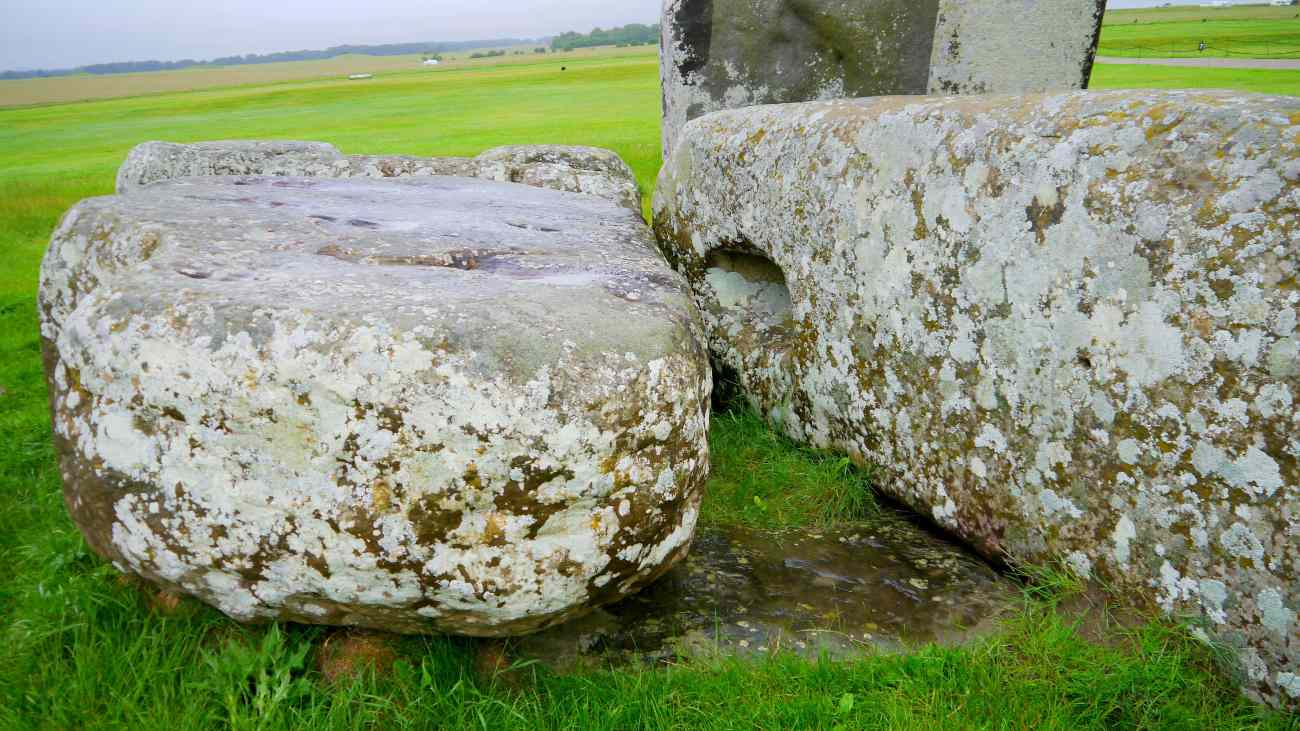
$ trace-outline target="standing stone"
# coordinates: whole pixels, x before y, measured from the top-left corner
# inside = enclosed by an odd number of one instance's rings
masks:
[[[122,194],[158,182],[181,177],[246,175],[345,178],[359,177],[386,178],[441,176],[474,177],[597,196],[611,200],[640,213],[642,200],[634,172],[617,154],[601,148],[553,145],[520,145],[491,148],[474,158],[344,155],[332,145],[318,142],[237,140],[182,144],[153,141],[134,147],[117,173],[116,191]]]
[[[79,204],[62,220],[43,263],[39,302],[44,353],[67,508],[96,553],[169,589],[195,595],[241,621],[279,619],[407,632],[513,635],[542,629],[633,593],[663,573],[689,549],[708,466],[706,433],[711,379],[685,280],[665,266],[639,213],[597,197],[473,179],[442,177],[390,180],[228,176],[178,179]]]
[[[751,105],[901,94],[976,94],[1078,89],[1088,84],[1106,0],[664,0],[661,71],[664,99],[663,143],[665,158],[684,123],[708,112]]]
[[[660,178],[655,200],[657,232],[669,258],[691,280],[716,362],[733,371],[749,399],[787,435],[888,469],[883,488],[991,556],[1064,565],[1144,607],[1200,616],[1211,635],[1231,649],[1252,692],[1284,706],[1300,703],[1300,284],[1300,99],[1214,92],[1129,91],[1018,97],[887,98],[762,107],[716,113],[688,124]]]

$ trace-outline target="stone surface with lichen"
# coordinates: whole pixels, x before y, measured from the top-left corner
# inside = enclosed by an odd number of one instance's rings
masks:
[[[453,176],[394,180],[230,176],[179,179],[77,204],[57,228],[42,267],[39,307],[55,434],[69,511],[96,553],[169,589],[192,594],[242,621],[280,619],[411,632],[507,635],[536,631],[632,593],[664,572],[689,549],[706,473],[710,377],[697,315],[683,279],[665,266],[640,215],[603,198]]]
[[[734,372],[748,396],[785,434],[887,467],[884,488],[990,556],[1063,564],[1139,605],[1197,619],[1199,630],[1228,648],[1250,693],[1286,707],[1300,702],[1300,347],[1300,285],[1300,100],[1235,93],[1126,91],[1009,97],[885,98],[764,107],[720,112],[690,122],[661,174],[655,201],[655,227],[670,263],[690,278],[718,366]]]

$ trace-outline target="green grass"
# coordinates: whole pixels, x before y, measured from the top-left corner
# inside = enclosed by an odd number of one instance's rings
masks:
[[[526,682],[509,682],[474,672],[475,642],[441,637],[400,641],[402,661],[393,673],[329,686],[315,666],[327,630],[292,625],[270,630],[242,627],[192,602],[173,614],[156,610],[142,591],[118,581],[114,570],[89,553],[64,511],[49,432],[36,331],[35,292],[38,259],[60,214],[80,197],[110,193],[115,168],[131,145],[149,139],[191,140],[247,137],[320,139],[356,153],[472,154],[493,145],[526,142],[584,143],[614,148],[630,162],[647,194],[659,164],[656,58],[651,53],[566,60],[568,71],[537,63],[375,79],[372,84],[298,83],[0,111],[0,522],[0,729],[153,728],[644,728],[1287,728],[1294,720],[1261,710],[1238,696],[1232,681],[1212,670],[1213,654],[1177,628],[1154,621],[1108,645],[1091,644],[1054,605],[1066,582],[1044,580],[999,635],[963,649],[924,648],[905,656],[879,656],[852,663],[810,662],[784,656],[762,662],[711,661],[666,669],[557,677],[529,667]],[[716,471],[704,509],[705,522],[767,526],[829,523],[871,513],[870,475],[774,436],[751,413],[720,413],[711,431]]]
[[[816,525],[822,526],[871,517],[878,509],[871,488],[872,474],[856,467],[845,457],[812,450],[793,443],[769,429],[757,414],[747,409],[736,408],[713,415],[710,438],[713,474],[709,485],[709,509],[703,516],[706,523],[747,525],[762,528]]]
[[[1179,89],[1184,88],[1230,89],[1260,93],[1300,96],[1300,70],[1198,68],[1151,65],[1112,64],[1107,63],[1095,65],[1090,89],[1145,88]]]
[[[1099,53],[1104,56],[1141,57],[1179,57],[1300,58],[1300,7],[1272,7],[1265,4],[1224,8],[1180,7],[1108,11],[1105,17]],[[1207,50],[1199,51],[1201,41],[1207,44]]]
[[[315,628],[234,629],[209,613],[178,619],[157,617],[135,594],[115,586],[108,571],[86,565],[66,580],[69,602],[44,604],[48,632],[8,648],[19,660],[0,692],[0,723],[12,728],[225,728],[244,729],[363,728],[607,729],[892,728],[1124,729],[1286,728],[1286,718],[1268,715],[1237,699],[1209,670],[1210,654],[1175,630],[1153,625],[1126,634],[1116,643],[1102,646],[1081,639],[1075,627],[1050,609],[1030,604],[999,636],[962,649],[927,647],[908,655],[879,655],[857,663],[810,662],[783,655],[761,663],[721,661],[642,672],[602,672],[562,678],[531,666],[510,682],[473,671],[471,642],[446,637],[400,641],[400,661],[392,673],[378,678],[368,674],[328,687],[315,676],[312,657],[326,631]]]

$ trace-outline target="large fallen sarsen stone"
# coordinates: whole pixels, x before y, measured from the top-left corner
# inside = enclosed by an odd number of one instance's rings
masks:
[[[1078,89],[1088,86],[1106,0],[709,0],[663,0],[661,72],[664,98],[663,142],[665,157],[684,123],[705,113],[748,105],[902,94],[976,94]]]
[[[57,229],[41,270],[40,311],[54,426],[69,511],[96,553],[165,587],[190,593],[241,620],[283,619],[411,632],[511,635],[544,628],[636,591],[668,569],[688,551],[707,468],[708,364],[686,282],[666,267],[638,213],[595,197],[472,179],[344,180],[234,177],[180,179],[78,204]]]
[[[1275,702],[1294,705],[1300,695],[1300,348],[1300,244],[1300,99],[1224,93],[1128,91],[1020,97],[888,98],[753,108],[716,113],[690,123],[660,177],[654,222],[666,255],[691,280],[715,357],[774,425],[795,438],[883,466],[893,474],[883,487],[990,555],[1037,562],[1062,560],[1081,576],[1098,579],[1139,605],[1201,617],[1213,638],[1231,646],[1252,689]]]
[[[125,193],[146,185],[181,177],[245,175],[344,178],[360,177],[381,178],[455,176],[521,183],[531,186],[593,195],[614,201],[640,213],[641,195],[633,172],[617,154],[601,148],[555,145],[518,145],[492,148],[473,158],[344,155],[332,145],[318,142],[232,140],[183,144],[153,141],[142,143],[133,148],[117,173],[116,192]]]

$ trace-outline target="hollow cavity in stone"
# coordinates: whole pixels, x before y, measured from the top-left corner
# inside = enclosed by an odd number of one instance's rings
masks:
[[[751,320],[768,331],[788,324],[793,312],[790,292],[783,272],[771,259],[753,254],[721,250],[716,250],[707,257],[705,278],[714,291],[722,315],[739,320]]]

